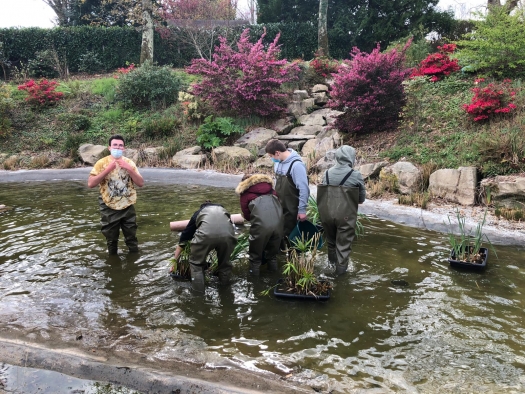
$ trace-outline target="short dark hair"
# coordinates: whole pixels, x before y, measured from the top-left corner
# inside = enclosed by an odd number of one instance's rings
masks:
[[[115,140],[122,140],[124,145],[125,145],[125,141],[123,136],[116,134],[118,135],[114,135],[109,138],[108,146],[111,146],[112,141]]]
[[[283,142],[277,139],[273,139],[267,142],[265,149],[266,153],[273,155],[278,151],[280,152],[284,152],[287,150],[286,147]]]

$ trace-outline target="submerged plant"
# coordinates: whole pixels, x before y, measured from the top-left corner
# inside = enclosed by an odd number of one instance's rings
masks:
[[[177,261],[175,258],[170,259],[172,270],[171,268],[171,272],[175,275],[185,279],[191,279],[191,273],[189,260],[190,256],[191,247],[191,243],[187,242],[182,248],[182,250]]]
[[[452,249],[452,256],[454,260],[458,261],[474,263],[481,263],[484,257],[481,249],[484,239],[492,246],[486,234],[483,233],[483,226],[485,225],[486,221],[487,210],[486,209],[482,221],[477,223],[476,228],[473,235],[470,231],[467,231],[465,223],[466,219],[462,216],[456,207],[456,218],[458,222],[459,231],[459,235],[457,235],[451,230],[448,234],[449,243]],[[448,219],[450,227],[452,227],[452,222],[449,216]]]

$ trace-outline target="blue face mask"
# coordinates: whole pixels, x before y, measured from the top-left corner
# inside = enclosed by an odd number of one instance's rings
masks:
[[[270,159],[275,163],[280,163],[281,161],[281,160],[273,158]]]
[[[111,149],[110,152],[112,157],[115,157],[113,158],[118,159],[122,157],[123,153],[123,151],[119,149]]]

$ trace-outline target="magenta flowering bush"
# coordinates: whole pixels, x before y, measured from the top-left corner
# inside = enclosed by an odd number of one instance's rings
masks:
[[[513,102],[516,92],[511,86],[512,80],[506,79],[502,82],[489,83],[485,86],[481,86],[473,88],[474,95],[470,104],[463,104],[462,107],[471,117],[476,122],[485,121],[493,117],[503,114],[508,114],[515,110],[517,107]],[[476,80],[474,84],[478,85],[486,81],[482,78]]]
[[[410,74],[411,70],[404,66],[405,53],[412,41],[410,41],[400,50],[395,49],[381,54],[379,45],[370,53],[361,52],[358,48],[354,48],[351,53],[352,59],[343,61],[343,65],[339,68],[337,73],[333,74],[334,78],[331,94],[331,99],[328,106],[345,112],[335,120],[334,127],[342,131],[357,134],[389,130],[397,127],[400,112],[406,101],[402,83],[405,78]]]
[[[241,35],[237,45],[237,50],[228,45],[225,38],[219,38],[220,44],[215,50],[212,62],[205,59],[193,59],[191,65],[185,70],[191,74],[197,74],[202,76],[202,81],[192,86],[193,94],[206,102],[218,113],[222,115],[239,116],[255,115],[263,117],[277,117],[286,111],[286,103],[287,95],[280,91],[281,85],[297,79],[300,68],[294,63],[288,63],[286,59],[279,59],[280,48],[277,44],[279,37],[279,33],[265,51],[262,41],[265,36],[266,31],[255,44],[249,43],[249,30],[245,29]]]

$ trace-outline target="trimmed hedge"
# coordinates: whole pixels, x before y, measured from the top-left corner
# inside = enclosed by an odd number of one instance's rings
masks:
[[[11,62],[10,67],[25,65],[36,57],[36,52],[55,49],[61,59],[66,59],[70,72],[77,72],[83,68],[81,61],[87,54],[99,60],[105,72],[124,66],[128,63],[138,63],[140,57],[141,33],[134,28],[124,27],[105,27],[80,26],[76,27],[58,27],[50,29],[36,28],[0,28],[0,40],[3,44],[3,58]],[[310,23],[274,23],[263,25],[249,25],[233,27],[230,38],[238,38],[244,29],[249,28],[252,41],[258,39],[266,27],[267,34],[265,40],[269,45],[280,31],[281,56],[289,60],[300,58],[310,60],[317,48],[317,27]],[[191,63],[191,59],[197,57],[196,51],[189,45],[173,40],[163,39],[155,33],[154,61],[160,65],[171,65],[175,67],[185,67]],[[330,49],[332,57],[346,58],[351,50],[340,37],[329,37],[330,42],[337,43],[337,47],[332,45]]]

